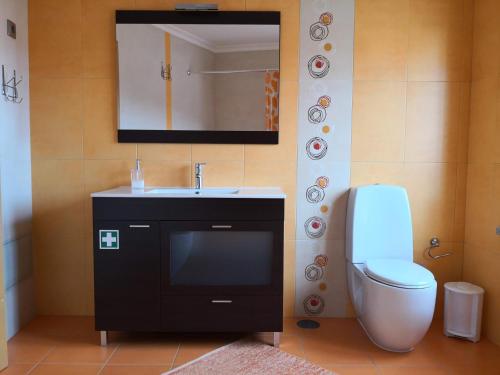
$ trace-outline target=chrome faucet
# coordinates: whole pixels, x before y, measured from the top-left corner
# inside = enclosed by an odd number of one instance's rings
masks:
[[[205,163],[195,163],[195,189],[202,189],[203,187],[203,166],[207,164]]]

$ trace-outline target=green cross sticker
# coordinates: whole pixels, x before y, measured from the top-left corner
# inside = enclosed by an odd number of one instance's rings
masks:
[[[119,248],[119,230],[99,230],[99,249],[107,250],[109,249],[114,250],[118,250]]]

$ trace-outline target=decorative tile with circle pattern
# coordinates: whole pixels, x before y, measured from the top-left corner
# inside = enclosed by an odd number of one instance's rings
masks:
[[[296,316],[344,316],[348,315],[344,257],[345,217],[345,197],[349,188],[350,174],[353,60],[354,13],[354,0],[301,0],[300,90],[298,136],[298,154],[297,194],[296,259]]]

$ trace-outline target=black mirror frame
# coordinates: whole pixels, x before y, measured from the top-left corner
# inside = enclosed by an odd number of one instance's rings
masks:
[[[159,24],[163,23],[182,24],[239,24],[262,25],[280,25],[280,12],[272,11],[144,11],[116,10],[116,24]],[[117,123],[118,143],[194,143],[217,144],[279,144],[279,131],[208,131],[174,130],[120,130]]]

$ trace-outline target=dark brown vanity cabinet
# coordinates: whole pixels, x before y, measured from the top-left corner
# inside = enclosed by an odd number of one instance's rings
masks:
[[[254,332],[259,331],[282,332],[283,286],[283,234],[284,200],[280,199],[161,198],[93,198],[94,220],[94,266],[96,330],[102,330],[185,332]]]

